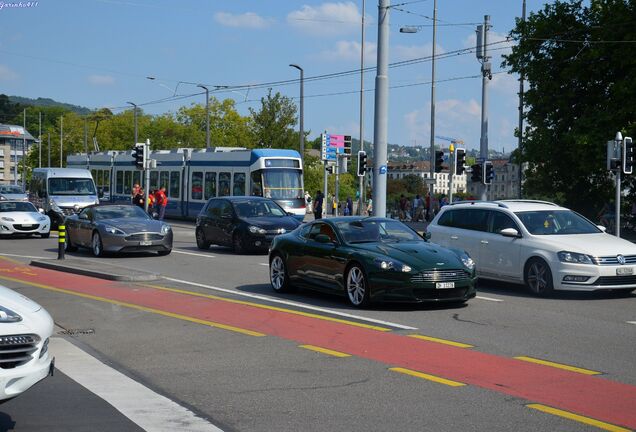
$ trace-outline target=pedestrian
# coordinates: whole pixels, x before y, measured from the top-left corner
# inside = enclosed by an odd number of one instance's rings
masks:
[[[367,203],[367,214],[368,216],[372,216],[373,212],[373,201],[371,197],[369,197]]]
[[[152,216],[153,215],[156,201],[155,194],[156,194],[156,190],[151,190],[148,196],[148,214]]]
[[[318,190],[316,193],[314,201],[313,209],[314,215],[314,219],[321,219],[322,217],[323,206],[324,196],[322,192]]]
[[[139,187],[137,187],[136,192],[138,192],[134,195],[133,200],[133,204],[138,206],[142,208],[143,209],[145,208],[144,201],[144,193],[143,188]]]
[[[351,196],[347,197],[345,212],[345,215],[348,216],[352,216],[353,214],[353,202]]]
[[[134,205],[134,201],[135,197],[138,193],[140,188],[140,184],[136,183],[133,186],[131,193],[131,201]]]
[[[162,186],[156,193],[155,197],[156,201],[156,206],[158,207],[159,213],[159,220],[163,220],[165,215],[165,210],[168,202],[168,198],[165,192],[166,190],[165,186]]]
[[[334,195],[332,202],[332,216],[334,216],[336,215],[337,203],[335,196]]]
[[[412,210],[411,199],[410,201],[407,197],[406,200],[404,212],[406,222],[407,221],[411,221],[412,219]]]
[[[398,202],[399,208],[399,220],[403,222],[406,218],[406,208],[408,200],[406,198],[402,193],[400,196],[399,204]]]
[[[415,211],[414,216],[414,221],[417,222],[423,219],[424,211],[424,202],[422,198],[421,198],[419,194],[417,194],[415,199],[414,202],[414,207]]]

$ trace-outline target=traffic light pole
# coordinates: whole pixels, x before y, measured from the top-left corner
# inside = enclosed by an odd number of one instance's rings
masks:
[[[144,150],[144,167],[145,177],[144,200],[144,208],[147,214],[148,212],[149,201],[150,179],[150,160],[149,156],[150,150],[150,141],[151,140],[147,139]]]
[[[616,171],[616,183],[615,216],[615,235],[620,238],[620,206],[621,184],[621,171],[620,167]]]
[[[455,169],[455,152],[451,150],[449,157],[450,161],[449,162],[449,203],[453,203],[453,180]]]

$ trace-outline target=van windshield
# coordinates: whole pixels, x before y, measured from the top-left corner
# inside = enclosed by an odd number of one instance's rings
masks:
[[[96,195],[95,187],[91,178],[49,178],[49,195]]]

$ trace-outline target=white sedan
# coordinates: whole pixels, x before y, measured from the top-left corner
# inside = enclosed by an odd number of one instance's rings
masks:
[[[51,223],[49,217],[39,212],[37,208],[30,202],[18,201],[0,201],[0,236],[8,236],[16,234],[37,234],[44,238],[48,238],[50,234]]]
[[[32,386],[52,373],[54,363],[48,349],[49,340],[53,330],[53,320],[46,310],[38,304],[24,296],[4,286],[0,286],[0,402],[17,396],[27,390]]]

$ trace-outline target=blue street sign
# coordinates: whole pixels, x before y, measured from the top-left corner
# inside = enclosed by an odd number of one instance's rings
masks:
[[[385,165],[381,165],[379,169],[379,174],[386,174],[387,172],[387,166]]]

